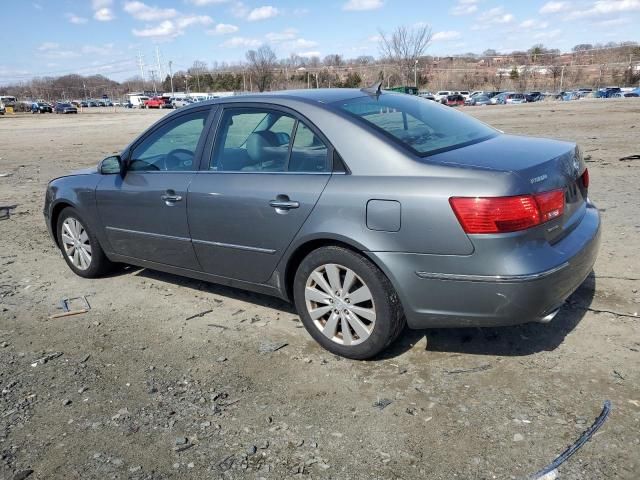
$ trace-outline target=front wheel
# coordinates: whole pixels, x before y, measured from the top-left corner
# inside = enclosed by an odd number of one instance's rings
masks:
[[[86,223],[75,208],[67,207],[61,213],[58,219],[57,227],[58,243],[67,264],[73,272],[82,277],[89,278],[99,277],[112,269],[112,264],[105,255],[95,235],[87,228]]]
[[[300,264],[294,280],[294,295],[295,305],[305,327],[311,336],[326,349],[335,354],[354,359],[368,359],[378,354],[397,338],[404,326],[404,317],[398,296],[387,277],[367,258],[346,248],[332,246],[321,248],[310,253]]]

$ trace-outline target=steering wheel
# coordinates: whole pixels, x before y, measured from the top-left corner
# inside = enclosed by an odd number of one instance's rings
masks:
[[[195,155],[193,151],[183,148],[178,148],[173,150],[166,154],[164,158],[164,170],[168,171],[177,170],[183,170],[185,166],[192,166]],[[186,155],[191,158],[186,160],[180,158],[180,154]]]

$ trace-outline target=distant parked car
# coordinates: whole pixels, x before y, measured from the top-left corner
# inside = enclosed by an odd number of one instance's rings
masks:
[[[490,98],[490,103],[493,104],[504,104],[505,102],[506,96],[510,93],[508,92],[501,92]]]
[[[447,96],[451,95],[456,93],[457,92],[447,91],[439,91],[434,95],[435,101],[443,103]]]
[[[470,106],[476,106],[489,105],[490,103],[490,98],[486,95],[474,95],[476,96],[472,96],[466,100],[465,100],[464,104]]]
[[[6,112],[6,108],[4,104],[5,103],[0,102],[0,115],[4,115]]]
[[[524,94],[514,93],[510,93],[505,96],[504,103],[507,104],[523,104],[527,102],[526,98],[525,98]]]
[[[33,113],[42,113],[40,114],[47,113],[52,113],[53,110],[50,104],[43,102],[35,102],[32,104],[31,111]]]
[[[165,102],[164,101],[161,97],[152,97],[144,102],[145,109],[146,108],[158,108],[158,109],[162,108]]]
[[[464,105],[465,99],[466,98],[462,95],[458,94],[453,94],[455,95],[450,95],[446,97],[442,103],[447,106],[455,107],[456,106],[460,106]]]
[[[465,100],[470,97],[470,92],[468,91],[459,91],[458,94],[462,95],[465,99]]]
[[[430,100],[435,101],[435,96],[432,92],[428,91],[421,91],[417,94],[422,98],[424,98]]]
[[[88,102],[86,101],[81,101],[80,104],[81,107],[85,108],[89,106]]]
[[[77,114],[77,108],[67,102],[58,102],[55,106],[55,110],[54,110],[56,114]]]
[[[174,106],[174,108],[178,108],[190,105],[194,103],[194,101],[189,98],[175,98],[171,101]]]
[[[534,102],[539,101],[543,98],[541,92],[529,92],[524,94],[527,102]]]

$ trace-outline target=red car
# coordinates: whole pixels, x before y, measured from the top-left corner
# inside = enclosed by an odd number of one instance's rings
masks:
[[[463,106],[465,100],[464,96],[457,94],[453,95],[449,95],[444,99],[442,103],[445,105],[450,106]]]
[[[145,109],[146,108],[157,108],[159,109],[163,107],[165,102],[164,101],[161,97],[152,97],[144,102]]]

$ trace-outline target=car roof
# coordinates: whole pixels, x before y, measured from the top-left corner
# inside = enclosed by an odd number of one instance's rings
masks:
[[[354,98],[366,95],[362,90],[353,88],[323,88],[317,89],[283,90],[284,91],[256,93],[218,98],[198,103],[203,104],[212,103],[210,104],[233,102],[259,102],[267,99],[270,101],[281,99],[295,99],[326,104]],[[383,91],[382,94],[388,94]]]

